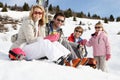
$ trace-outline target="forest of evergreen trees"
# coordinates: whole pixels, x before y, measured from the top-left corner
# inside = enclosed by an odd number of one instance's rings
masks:
[[[65,10],[61,10],[59,6],[60,5],[54,6],[53,7],[51,3],[48,7],[48,12],[52,14],[59,12],[63,12],[67,18],[70,17],[74,17],[74,20],[77,20],[75,19],[76,17],[83,18],[96,19],[100,19],[104,20],[105,23],[108,23],[108,21],[112,21],[110,22],[114,21],[119,22],[120,21],[120,17],[114,18],[114,16],[112,14],[108,17],[100,17],[99,15],[95,14],[91,15],[88,11],[88,14],[85,14],[85,13],[81,11],[82,12],[75,12],[72,10],[70,9],[72,8],[69,8]],[[4,3],[0,2],[0,7],[2,8],[1,12],[7,12],[7,8],[12,9],[10,10],[21,11],[28,11],[31,9],[31,5],[30,7],[29,4],[25,2],[23,5],[24,6],[17,6],[17,4],[16,4],[13,6],[9,6],[6,4],[2,4]]]

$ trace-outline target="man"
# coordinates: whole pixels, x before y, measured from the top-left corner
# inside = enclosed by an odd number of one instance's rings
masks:
[[[54,14],[56,15],[54,16],[52,21],[50,22],[46,28],[46,36],[50,35],[56,32],[60,33],[60,37],[58,41],[65,47],[69,50],[70,50],[71,54],[71,56],[74,60],[75,59],[77,58],[76,54],[72,48],[72,47],[68,40],[65,38],[61,27],[64,23],[65,19],[65,15],[62,13],[56,13],[58,14]]]
[[[61,27],[64,23],[65,19],[65,15],[62,13],[56,13],[58,14],[54,14],[56,15],[54,16],[52,21],[47,25],[45,30],[46,32],[46,37],[49,36],[48,39],[53,42],[56,41],[58,41],[71,52],[71,55],[68,55],[66,58],[62,57],[60,59],[59,58],[57,62],[62,63],[63,64],[64,62],[66,66],[69,66],[78,67],[78,65],[86,65],[84,64],[89,65],[88,62],[89,64],[89,59],[87,58],[81,58],[81,57],[76,54],[78,53],[75,53],[76,49],[79,49],[80,47],[78,43],[71,42],[66,39],[68,38],[65,38],[62,30]],[[61,36],[59,38],[55,38],[55,34],[56,36],[59,32],[59,36]],[[85,42],[82,42],[83,46],[84,44],[83,43]],[[51,40],[50,38],[51,36]]]

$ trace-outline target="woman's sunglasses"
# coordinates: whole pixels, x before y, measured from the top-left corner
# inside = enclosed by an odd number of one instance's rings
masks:
[[[41,12],[34,11],[33,14],[37,14],[41,15],[43,13]]]

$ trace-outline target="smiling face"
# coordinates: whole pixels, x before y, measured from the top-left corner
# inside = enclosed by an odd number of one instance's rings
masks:
[[[54,28],[57,28],[62,26],[64,22],[64,19],[66,19],[62,16],[57,16],[54,20]]]
[[[81,36],[83,32],[83,28],[79,26],[75,28],[74,31],[74,36],[75,38],[79,38]]]
[[[40,20],[42,17],[43,11],[39,8],[34,8],[32,16],[33,14],[33,17],[32,17],[34,21]]]
[[[74,36],[75,38],[79,38],[82,34],[82,30],[80,29],[76,29],[74,32]]]
[[[45,11],[43,7],[38,5],[36,5],[32,7],[30,12],[29,17],[31,19],[35,22],[39,20],[39,25],[43,26],[45,23]]]
[[[95,27],[95,32],[99,33],[97,32],[101,31],[104,31],[103,24],[101,22],[97,22],[99,23],[96,23],[94,29]]]
[[[95,31],[98,32],[103,30],[103,27],[100,25],[95,25]]]

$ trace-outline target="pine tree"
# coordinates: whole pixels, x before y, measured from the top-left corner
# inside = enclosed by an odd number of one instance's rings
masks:
[[[7,8],[7,4],[5,4],[6,9]]]
[[[11,6],[11,10],[17,10],[17,4],[15,4],[12,8]]]
[[[58,4],[56,8],[56,13],[60,12],[60,8]]]
[[[71,9],[69,8],[68,10],[64,11],[65,16],[68,18],[68,17],[72,17],[73,15],[73,13]]]
[[[73,15],[73,13],[71,9],[69,7],[68,12],[69,16],[72,17]]]
[[[89,12],[87,17],[90,18],[91,17],[90,14]]]
[[[95,19],[101,19],[100,16],[96,15],[98,14],[93,14],[92,18]]]
[[[108,19],[105,17],[104,19],[104,23],[108,23]]]
[[[116,22],[120,22],[120,17],[117,17],[116,20]]]
[[[74,16],[73,19],[73,21],[77,21],[76,18],[76,16]]]
[[[49,12],[53,12],[53,8],[51,3],[48,9]]]
[[[3,7],[1,11],[3,12],[7,12],[7,7]]]
[[[79,13],[77,13],[77,17],[81,18],[85,18],[86,16],[82,11]]]
[[[114,21],[114,19],[113,15],[110,15],[109,21]]]
[[[28,4],[26,3],[24,3],[23,7],[23,11],[29,11],[29,9],[30,9]]]
[[[1,1],[0,3],[0,7],[3,7],[3,3]]]

